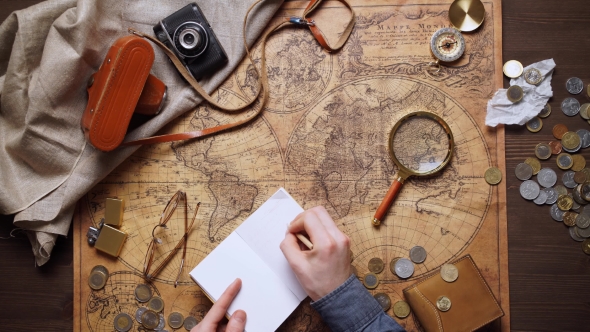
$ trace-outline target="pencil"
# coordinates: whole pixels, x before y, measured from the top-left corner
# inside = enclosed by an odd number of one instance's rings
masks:
[[[313,249],[313,245],[310,240],[306,238],[303,234],[299,233],[295,233],[296,237],[306,246],[307,246],[309,250],[311,250]]]

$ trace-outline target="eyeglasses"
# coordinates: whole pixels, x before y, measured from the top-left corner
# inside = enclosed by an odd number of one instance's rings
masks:
[[[200,201],[196,206],[194,215],[189,225],[188,222],[188,206],[186,193],[179,190],[170,199],[161,215],[159,223],[152,229],[152,240],[150,241],[144,262],[144,269],[143,274],[145,279],[149,281],[153,280],[165,267],[172,259],[178,250],[183,247],[182,257],[179,272],[174,284],[176,288],[183,270],[184,263],[186,256],[188,236],[193,226],[198,211],[200,206]],[[155,231],[160,227],[165,229],[169,229],[166,225],[173,215],[177,208],[184,201],[184,235],[175,246],[167,257],[163,259],[161,263],[150,273],[155,255],[156,247],[162,244],[162,240],[156,236]]]

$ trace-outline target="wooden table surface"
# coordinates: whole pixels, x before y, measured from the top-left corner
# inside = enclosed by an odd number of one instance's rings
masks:
[[[534,134],[519,126],[508,126],[506,132],[506,172],[509,250],[511,325],[513,331],[590,331],[590,256],[583,254],[580,243],[572,241],[564,224],[551,220],[548,204],[540,207],[521,198],[519,192],[520,181],[514,176],[514,167],[527,157],[533,156],[536,143],[553,141],[551,130],[556,123],[565,123],[571,130],[590,129],[590,125],[577,116],[569,118],[561,112],[560,102],[569,95],[565,88],[566,79],[573,76],[581,78],[587,86],[590,81],[590,3],[586,0],[503,0],[503,60],[517,59],[525,65],[553,57],[557,65],[552,82],[554,96],[550,101],[553,111],[550,117],[544,120],[543,130]],[[49,262],[41,267],[36,268],[28,238],[21,236],[0,241],[0,331],[71,331],[73,323],[73,246],[71,231],[69,236],[58,240]],[[13,11],[40,2],[36,0],[0,0],[0,22]],[[12,228],[11,216],[0,216],[0,237],[7,237]],[[541,165],[557,170],[559,178],[563,172],[557,169],[554,157]],[[590,102],[583,92],[576,97],[581,103]],[[590,164],[590,149],[580,151]]]

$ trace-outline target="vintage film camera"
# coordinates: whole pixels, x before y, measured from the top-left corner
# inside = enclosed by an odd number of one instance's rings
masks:
[[[213,73],[218,70],[226,64],[228,60],[227,56],[205,17],[195,2],[186,6],[162,20],[152,28],[157,38],[176,54],[187,69],[196,80],[198,80]]]

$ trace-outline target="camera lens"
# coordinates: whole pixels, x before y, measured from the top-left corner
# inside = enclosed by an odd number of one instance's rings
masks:
[[[206,50],[208,42],[208,36],[206,31],[199,23],[193,22],[186,22],[177,28],[174,34],[174,46],[179,53],[186,57],[196,57]]]
[[[183,30],[180,34],[179,39],[181,44],[183,48],[191,50],[199,46],[201,38],[196,30],[189,28],[185,30]]]

